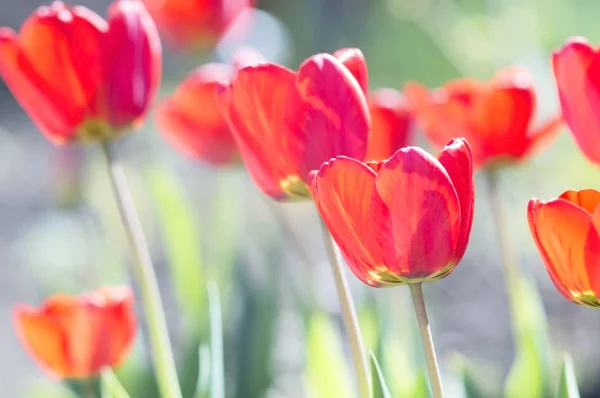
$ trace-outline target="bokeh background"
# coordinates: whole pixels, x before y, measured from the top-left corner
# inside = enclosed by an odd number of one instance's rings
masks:
[[[259,193],[242,169],[216,170],[184,158],[164,143],[150,117],[144,128],[118,143],[150,242],[165,299],[173,343],[184,375],[194,384],[207,331],[206,280],[216,279],[222,294],[228,395],[239,397],[312,397],[309,385],[323,375],[332,380],[348,371],[326,348],[336,344],[341,328],[337,300],[323,248],[316,213],[311,204],[275,205]],[[434,87],[461,75],[487,79],[503,66],[520,65],[530,69],[538,91],[539,121],[557,112],[558,106],[549,57],[569,36],[584,35],[593,43],[600,43],[600,2],[593,0],[260,0],[248,35],[228,34],[214,51],[198,54],[174,52],[165,45],[162,96],[172,92],[179,81],[194,67],[206,61],[227,62],[240,45],[253,45],[269,59],[296,68],[307,56],[344,47],[359,47],[368,59],[370,87],[400,87],[411,79]],[[104,283],[127,282],[123,269],[129,258],[98,147],[56,148],[43,139],[0,81],[0,369],[0,397],[67,397],[60,385],[45,378],[17,342],[10,318],[15,302],[39,303],[45,296],[60,291],[78,293]],[[475,224],[467,255],[451,276],[424,288],[433,324],[433,332],[446,381],[450,383],[467,360],[492,397],[498,395],[515,355],[502,268],[484,180],[478,176]],[[556,141],[522,165],[504,170],[500,176],[501,197],[507,209],[506,222],[519,264],[538,286],[549,325],[549,338],[557,355],[566,350],[573,356],[583,396],[600,396],[600,350],[598,343],[600,316],[596,311],[567,303],[552,286],[531,239],[525,218],[528,198],[553,198],[565,190],[600,186],[600,172],[585,162],[565,128]],[[389,384],[415,382],[413,360],[418,363],[419,342],[412,337],[414,323],[407,288],[372,290],[349,275],[369,348],[379,351],[388,365]],[[144,371],[149,365],[141,340],[119,374],[134,397],[152,397],[152,383]],[[47,2],[36,0],[0,0],[0,25],[17,29],[34,8]],[[334,323],[305,322],[309,306],[323,310]],[[104,16],[108,0],[78,1]],[[448,396],[461,396],[449,386]],[[417,133],[416,144],[426,145]],[[392,387],[400,395],[402,386]]]

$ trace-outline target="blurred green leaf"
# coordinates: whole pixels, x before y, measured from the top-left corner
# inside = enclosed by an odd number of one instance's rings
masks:
[[[201,344],[198,350],[198,355],[199,369],[197,378],[196,389],[194,396],[196,398],[208,398],[210,391],[210,362],[211,364],[210,355],[210,347],[206,344]]]
[[[474,367],[464,355],[456,353],[451,359],[450,362],[454,374],[461,386],[463,391],[463,396],[466,398],[486,398],[492,396],[497,396],[493,388],[494,385],[498,385],[495,382],[495,378],[489,374],[481,374],[476,370],[482,370]]]
[[[371,377],[372,389],[371,398],[391,398],[391,395],[389,391],[380,367],[374,354],[371,350],[369,356],[371,373]]]
[[[225,398],[225,392],[224,367],[223,352],[222,317],[220,299],[220,292],[218,287],[214,281],[209,281],[208,286],[208,294],[210,321],[210,354],[211,361],[210,370],[211,379],[210,398]]]
[[[22,398],[77,398],[76,393],[65,385],[59,382],[55,382],[44,379],[40,379],[28,384],[26,388],[22,393]]]
[[[576,379],[576,375],[570,355],[566,354],[563,359],[558,388],[556,398],[580,398],[580,395]]]
[[[191,204],[185,195],[175,176],[166,168],[156,163],[148,170],[147,177],[158,212],[170,265],[170,273],[174,286],[173,290],[179,305],[185,312],[187,316],[197,322],[204,312],[206,295],[204,274],[202,266],[201,241],[196,218]]]
[[[505,397],[510,398],[541,398],[552,396],[550,382],[550,356],[546,318],[542,303],[534,283],[524,279],[517,285],[518,291],[513,293],[511,299],[518,303],[512,306],[518,311],[515,315],[516,339],[516,356],[505,384]]]
[[[101,376],[102,384],[102,398],[130,398],[129,394],[121,384],[114,373],[109,367],[103,371]]]
[[[354,389],[354,382],[348,364],[348,360],[344,354],[340,335],[327,316],[322,313],[314,313],[309,321],[307,346],[308,351],[306,380],[314,398],[349,397],[355,396]]]

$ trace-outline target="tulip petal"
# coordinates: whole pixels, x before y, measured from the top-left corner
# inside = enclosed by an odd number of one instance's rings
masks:
[[[565,120],[571,131],[580,149],[589,160],[596,163],[600,163],[600,147],[597,142],[600,135],[600,121],[598,115],[599,108],[594,106],[598,102],[592,102],[589,96],[591,87],[596,81],[590,81],[590,76],[588,69],[597,56],[593,49],[585,39],[578,37],[571,39],[558,51],[553,54],[553,63],[554,73],[561,105]],[[599,90],[597,85],[594,90]]]
[[[399,149],[403,147],[408,146],[411,139],[412,118],[405,105],[402,95],[399,91],[387,88],[375,91],[369,98],[369,106],[371,117],[371,132],[369,138],[367,153],[365,159],[370,161],[375,160],[383,160],[389,158]]]
[[[287,116],[286,123],[296,138],[289,141],[290,150],[300,155],[299,162],[300,179],[306,181],[310,171],[318,169],[328,159],[338,156],[346,156],[360,160],[364,159],[370,126],[370,121],[366,99],[357,82],[343,65],[335,58],[328,54],[319,54],[309,58],[299,68],[296,79],[298,97],[296,101],[298,108],[291,106],[286,107]]]
[[[350,158],[338,157],[322,165],[318,172],[312,172],[309,183],[309,188],[319,211],[333,238],[338,245],[352,272],[363,282],[373,286],[379,285],[376,275],[372,272],[383,265],[373,236],[370,219],[369,206],[375,181],[375,173],[362,163]]]
[[[276,199],[286,197],[280,184],[290,176],[298,176],[297,162],[293,159],[294,151],[300,144],[287,142],[293,137],[284,121],[285,110],[290,104],[291,93],[294,89],[295,73],[276,64],[264,63],[264,64],[249,66],[239,70],[228,92],[227,101],[221,100],[221,104],[225,103],[229,106],[224,110],[230,121],[240,153],[250,174],[262,191]]]
[[[177,149],[189,157],[202,160],[216,166],[225,165],[237,158],[237,148],[227,122],[217,102],[218,91],[228,84],[233,74],[233,70],[230,66],[223,64],[206,64],[194,71],[180,84],[172,97],[165,100],[158,107],[155,115],[157,124],[165,139]]]
[[[345,48],[337,51],[333,54],[350,72],[358,82],[364,94],[368,95],[368,71],[366,62],[362,51],[356,48]]]
[[[414,147],[408,147],[399,150],[381,166],[376,179],[376,188],[372,198],[371,213],[378,217],[372,222],[379,222],[375,238],[381,248],[385,264],[392,273],[399,274],[409,279],[429,277],[443,271],[453,261],[454,253],[461,228],[461,217],[459,200],[456,191],[448,174],[437,160],[422,149]]]
[[[466,250],[470,235],[474,214],[475,190],[473,164],[471,150],[466,140],[458,138],[449,142],[439,156],[439,161],[447,172],[453,184],[457,194],[460,207],[460,230],[454,253],[455,262],[458,263],[462,258]]]
[[[159,36],[151,17],[141,2],[136,0],[123,0],[113,3],[108,12],[108,19],[109,27],[104,41],[102,70],[105,87],[106,102],[109,120],[112,125],[118,127],[129,125],[143,114],[158,88],[161,76],[161,49]]]
[[[591,290],[590,280],[587,273],[585,261],[585,244],[592,225],[592,218],[583,208],[563,199],[555,199],[545,203],[532,199],[528,205],[528,220],[531,232],[552,281],[563,296],[572,301],[577,301],[577,297],[581,295],[588,295]]]
[[[559,199],[563,199],[580,207],[581,207],[590,214],[593,214],[600,203],[600,192],[593,189],[584,189],[577,191],[571,190],[567,191],[560,195]]]

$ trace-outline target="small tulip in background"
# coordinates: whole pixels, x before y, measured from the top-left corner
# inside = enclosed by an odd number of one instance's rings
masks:
[[[600,163],[600,54],[598,50],[591,46],[585,38],[575,37],[567,41],[562,48],[554,53],[552,59],[554,74],[557,86],[559,98],[565,120],[579,148],[589,161],[597,165]]]
[[[148,13],[138,0],[116,1],[109,9],[107,22],[85,7],[70,7],[61,2],[38,8],[26,21],[18,34],[7,28],[0,29],[0,74],[15,97],[44,135],[55,144],[64,144],[76,141],[100,141],[115,137],[140,123],[159,85],[161,72],[161,47],[155,27]]]
[[[405,86],[404,90],[409,106],[414,113],[416,122],[424,132],[430,142],[440,148],[451,138],[461,136],[465,137],[471,145],[475,167],[488,166],[516,162],[523,159],[551,140],[561,123],[561,118],[557,116],[539,124],[535,120],[536,98],[530,74],[521,68],[508,68],[501,71],[489,82],[482,82],[472,79],[461,79],[449,82],[436,90],[430,91],[418,83],[410,83]]]
[[[18,337],[25,349],[38,364],[55,377],[64,378],[85,378],[95,376],[105,367],[116,367],[123,361],[130,350],[136,334],[136,323],[133,294],[129,287],[104,287],[95,291],[74,297],[62,294],[58,294],[49,298],[38,309],[24,304],[16,307],[14,314],[14,322]]]
[[[178,49],[204,49],[215,45],[229,26],[240,16],[243,11],[252,9],[255,1],[249,0],[143,0],[154,19],[164,37]]]
[[[586,189],[579,191],[567,191],[558,198],[545,202],[535,199],[530,200],[528,207],[528,218],[530,230],[550,277],[561,294],[569,300],[576,303],[596,307],[600,307],[600,192],[592,189]]]
[[[366,152],[370,123],[367,101],[363,89],[366,64],[359,50],[349,49],[335,53],[340,59],[328,54],[321,54],[310,57],[295,72],[276,64],[267,62],[240,69],[228,88],[221,95],[222,110],[228,119],[243,160],[249,172],[261,190],[276,200],[311,198],[306,183],[310,171],[319,168],[321,164],[332,157],[344,155],[362,160]],[[357,80],[351,72],[360,73]]]

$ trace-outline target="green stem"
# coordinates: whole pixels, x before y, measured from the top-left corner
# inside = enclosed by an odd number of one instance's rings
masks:
[[[418,323],[421,338],[425,356],[433,398],[443,398],[443,393],[442,383],[438,365],[432,336],[429,323],[424,300],[421,283],[417,283],[415,284],[409,284],[409,286]]]
[[[101,145],[107,164],[110,178],[122,223],[125,229],[130,246],[135,258],[134,265],[134,274],[141,288],[142,303],[148,328],[148,332],[153,358],[153,363],[161,396],[165,398],[181,398],[181,392],[176,372],[175,363],[169,339],[165,316],[162,305],[159,289],[150,254],[132,196],[122,168],[113,158],[109,144],[105,142]]]
[[[346,331],[348,335],[354,367],[359,387],[360,397],[365,398],[369,398],[371,394],[370,389],[370,374],[368,370],[367,363],[366,353],[355,309],[349,288],[336,247],[324,222],[320,218],[324,244],[334,277],[337,293],[340,303],[341,311]]]
[[[515,258],[515,256],[509,241],[509,236],[506,224],[506,216],[498,188],[497,170],[487,170],[486,178],[488,183],[488,192],[491,210],[498,241],[499,241],[501,259],[505,276],[509,300],[509,304],[513,325],[515,328],[518,321],[517,316],[519,302],[519,278],[521,271]]]

